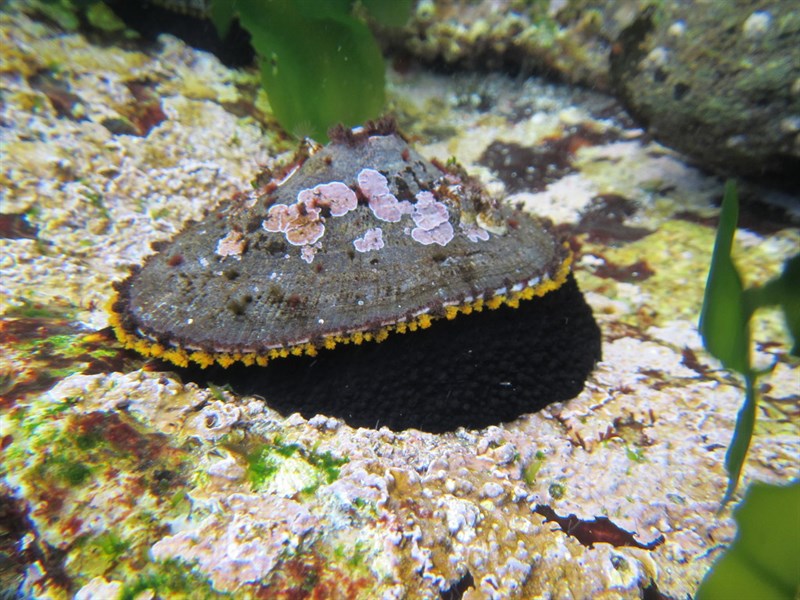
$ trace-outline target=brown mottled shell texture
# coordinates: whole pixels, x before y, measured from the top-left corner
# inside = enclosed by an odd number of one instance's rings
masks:
[[[330,144],[296,160],[281,177],[250,194],[238,197],[188,227],[119,285],[111,310],[117,336],[127,345],[146,355],[166,359],[178,365],[265,365],[270,359],[304,354],[311,356],[341,344],[359,345],[396,337],[396,333],[436,329],[454,319],[468,321],[484,309],[515,308],[560,287],[569,278],[570,251],[539,222],[488,197],[479,185],[457,168],[427,162],[387,125],[381,124],[354,131],[340,129]]]

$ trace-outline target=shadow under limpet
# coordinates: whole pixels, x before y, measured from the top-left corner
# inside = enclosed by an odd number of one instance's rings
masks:
[[[435,433],[452,431],[459,427],[475,429],[511,421],[558,401],[566,401],[578,395],[601,354],[600,330],[572,275],[562,287],[542,297],[520,303],[516,309],[507,306],[437,322],[428,329],[389,337],[384,342],[341,346],[331,351],[322,351],[316,356],[293,356],[272,362],[265,367],[235,365],[226,369],[218,367],[176,369],[183,379],[203,385],[229,385],[237,394],[262,396],[270,407],[285,415],[297,412],[308,418],[320,414],[341,419],[353,427],[378,428],[384,426],[396,431],[412,428]]]

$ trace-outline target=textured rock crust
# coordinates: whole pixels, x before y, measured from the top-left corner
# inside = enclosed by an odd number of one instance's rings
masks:
[[[390,101],[422,157],[454,156],[495,194],[572,232],[576,278],[601,328],[604,355],[579,396],[500,426],[435,434],[412,430],[396,433],[373,421],[361,428],[326,412],[307,419],[263,390],[259,397],[231,392],[218,377],[206,388],[181,378],[165,365],[123,350],[107,330],[111,286],[173,235],[293,150],[255,96],[257,76],[225,68],[212,56],[165,35],[157,45],[103,45],[18,11],[12,1],[0,17],[0,213],[25,216],[26,228],[0,218],[0,596],[41,598],[222,597],[222,587],[237,597],[296,597],[426,600],[463,592],[463,599],[594,598],[691,597],[703,576],[736,534],[730,511],[717,512],[726,483],[725,454],[743,395],[740,381],[704,352],[696,327],[715,233],[721,184],[620,118],[612,99],[586,90],[494,74],[388,70]],[[790,360],[780,314],[765,311],[753,326],[758,365],[776,365],[761,381],[759,415],[740,489],[755,480],[782,483],[800,476],[797,437],[799,364]],[[787,210],[765,205],[778,194],[750,184],[733,252],[750,285],[767,281],[800,246],[800,233]],[[596,539],[591,549],[542,515],[542,506],[584,527],[608,520],[643,545],[665,540],[651,550]],[[143,107],[141,87],[151,90],[150,114],[167,116],[143,135],[121,125]],[[499,142],[508,160],[483,164],[480,157]],[[234,262],[241,245],[233,235],[219,248]],[[62,114],[65,98],[82,107],[82,116]],[[479,367],[462,372],[465,385]]]

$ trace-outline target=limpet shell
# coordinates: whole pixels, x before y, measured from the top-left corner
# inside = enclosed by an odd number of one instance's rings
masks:
[[[311,353],[343,343],[381,341],[391,334],[435,326],[435,321],[532,299],[562,286],[569,273],[571,253],[539,220],[496,201],[458,167],[429,162],[411,148],[390,123],[383,121],[355,130],[337,129],[330,145],[313,148],[260,190],[240,195],[208,214],[202,222],[193,222],[116,287],[117,295],[111,304],[112,324],[121,342],[145,355],[167,359],[179,366],[243,363],[265,365],[271,358]]]

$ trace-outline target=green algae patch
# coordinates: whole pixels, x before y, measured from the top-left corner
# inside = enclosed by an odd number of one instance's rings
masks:
[[[537,451],[534,456],[525,467],[523,473],[523,479],[529,486],[535,484],[537,476],[546,459],[546,455],[541,451]]]
[[[8,378],[0,394],[0,407],[5,399],[8,403],[32,393],[45,391],[67,376],[78,373],[93,373],[119,369],[125,357],[124,352],[111,340],[102,333],[85,333],[73,319],[72,310],[26,303],[0,319],[0,349],[4,354],[6,364],[10,366]]]
[[[20,304],[8,310],[2,318],[30,319],[43,319],[62,320],[66,321],[75,317],[77,310],[74,306],[68,305],[47,305],[30,301],[29,299],[19,298]]]
[[[122,538],[114,532],[105,532],[97,536],[93,541],[95,546],[106,556],[112,561],[117,561],[131,549],[131,542]]]
[[[77,487],[84,483],[92,474],[92,469],[85,463],[69,459],[62,456],[47,456],[36,473],[44,478],[54,478],[57,482],[66,484],[72,487]]]
[[[215,590],[207,578],[193,570],[191,566],[177,560],[168,560],[161,562],[149,564],[144,571],[123,586],[119,600],[134,600],[144,593],[151,592],[162,598],[167,597],[176,600],[188,599],[199,600],[226,598],[231,598],[230,594]]]
[[[247,476],[254,490],[262,488],[265,483],[272,479],[278,469],[281,462],[280,457],[280,453],[274,448],[268,445],[264,445],[246,454],[247,468]]]
[[[95,411],[88,413],[77,413],[76,408],[80,400],[73,398],[65,401],[33,407],[19,408],[0,419],[0,431],[7,432],[12,441],[2,450],[8,465],[29,485],[40,488],[44,492],[64,485],[75,486],[90,483],[102,484],[108,478],[136,477],[150,491],[156,493],[162,491],[159,480],[166,472],[179,474],[186,470],[188,458],[183,451],[168,445],[162,435],[141,431],[141,426],[131,419],[114,412]]]
[[[70,32],[75,32],[81,27],[82,21],[86,23],[96,30],[108,34],[119,32],[124,32],[125,36],[129,38],[137,37],[136,33],[126,29],[124,22],[120,19],[106,3],[100,0],[96,1],[80,2],[68,0],[45,0],[33,2],[27,10],[39,12],[44,16],[58,23],[61,27]]]
[[[647,459],[642,448],[636,447],[632,447],[626,444],[624,448],[626,456],[629,460],[635,463],[642,463],[647,462]]]
[[[550,484],[548,488],[548,492],[551,498],[555,500],[559,500],[563,498],[566,492],[566,489],[564,484],[556,482]]]
[[[320,470],[324,477],[325,483],[329,484],[334,482],[339,477],[340,467],[348,462],[348,458],[336,458],[328,451],[321,453],[316,451],[312,451],[307,458],[310,463]]]
[[[236,444],[232,445],[229,449],[245,457],[246,465],[246,475],[254,492],[276,487],[281,488],[288,483],[299,492],[312,494],[321,486],[332,483],[339,477],[340,467],[348,462],[348,458],[336,458],[329,452],[318,452],[314,449],[309,450],[298,444],[283,442],[280,437],[276,437],[269,443],[259,444],[251,448],[244,448]]]
[[[338,562],[344,564],[352,571],[358,571],[367,574],[369,561],[374,551],[366,541],[358,540],[353,544],[339,544],[334,547],[333,554],[334,559]]]
[[[70,549],[69,558],[71,568],[88,579],[97,576],[102,576],[108,573],[121,574],[122,570],[118,568],[126,562],[135,562],[140,563],[145,558],[144,549],[137,546],[133,537],[125,538],[121,532],[114,530],[110,530],[94,535],[87,535],[77,538]]]
[[[176,494],[186,490],[191,461],[187,452],[169,444],[164,436],[150,431],[124,413],[100,411],[80,413],[81,397],[49,403],[41,396],[36,404],[16,407],[0,416],[0,475],[10,486],[23,490],[30,507],[30,519],[37,533],[34,544],[38,548],[53,548],[60,560],[46,566],[42,587],[66,577],[74,590],[99,576],[112,580],[133,581],[150,562],[148,551],[165,533],[165,524],[186,514],[189,508],[184,501],[175,502]]]

